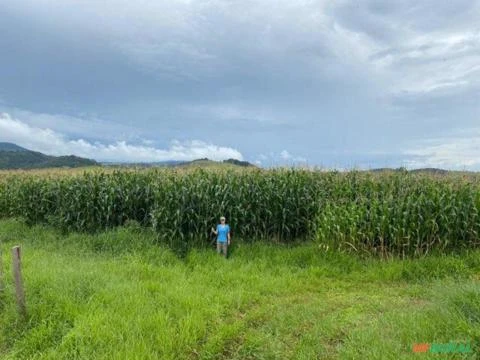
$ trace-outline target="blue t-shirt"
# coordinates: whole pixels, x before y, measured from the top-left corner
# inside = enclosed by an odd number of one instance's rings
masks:
[[[227,242],[228,239],[227,234],[229,233],[230,229],[229,225],[228,224],[222,225],[223,224],[218,224],[216,230],[218,233],[217,241],[220,242]]]

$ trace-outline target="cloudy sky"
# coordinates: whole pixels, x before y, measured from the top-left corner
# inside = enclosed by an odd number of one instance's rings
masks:
[[[73,154],[111,161],[140,161],[183,160],[205,157],[219,160],[232,157],[264,165],[304,164],[338,168],[398,166],[417,167],[431,166],[456,169],[480,169],[480,0],[426,0],[422,1],[322,0],[136,0],[0,0],[0,141],[7,141],[50,154]]]

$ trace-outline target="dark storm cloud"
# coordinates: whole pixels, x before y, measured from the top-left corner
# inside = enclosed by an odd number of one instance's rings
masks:
[[[0,4],[0,49],[0,109],[30,126],[52,129],[68,137],[107,142],[128,141],[140,144],[144,141],[166,149],[173,139],[184,141],[196,140],[238,150],[251,161],[277,156],[279,161],[306,158],[310,164],[325,163],[336,165],[402,163],[414,156],[409,151],[425,145],[424,141],[451,133],[456,140],[459,129],[477,127],[479,106],[474,100],[478,94],[480,53],[480,1],[434,2],[337,1],[180,1],[135,3],[123,0],[85,1],[26,0],[21,3],[7,0]],[[67,123],[76,119],[79,125],[69,130]]]

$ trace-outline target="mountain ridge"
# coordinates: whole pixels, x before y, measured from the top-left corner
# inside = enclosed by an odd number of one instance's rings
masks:
[[[13,143],[5,142],[0,142],[0,169],[30,169],[43,168],[76,167],[93,166],[100,165],[94,160],[79,157],[74,155],[56,156],[47,155],[42,153],[26,149]]]
[[[30,151],[25,148],[19,146],[13,143],[7,142],[0,142],[0,151],[10,151],[8,152],[19,151],[21,152],[26,151]]]

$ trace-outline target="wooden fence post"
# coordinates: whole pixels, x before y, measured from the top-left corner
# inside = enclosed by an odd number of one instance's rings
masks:
[[[12,248],[13,273],[15,282],[16,296],[18,308],[20,315],[26,315],[26,306],[21,269],[21,250],[20,246],[16,246]]]
[[[3,291],[4,289],[4,275],[3,264],[2,251],[0,247],[0,291]]]

